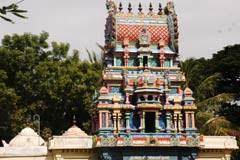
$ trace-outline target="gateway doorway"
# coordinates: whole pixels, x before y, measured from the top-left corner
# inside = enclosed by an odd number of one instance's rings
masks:
[[[155,133],[155,112],[146,112],[145,115],[145,132],[148,133]]]
[[[147,56],[143,56],[143,67],[148,67],[148,57]]]

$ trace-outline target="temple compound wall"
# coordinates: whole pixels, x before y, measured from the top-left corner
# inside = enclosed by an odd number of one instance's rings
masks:
[[[4,142],[4,147],[0,147],[0,160],[147,160],[179,160],[180,155],[182,160],[230,160],[230,156],[232,151],[238,148],[237,143],[235,137],[225,136],[201,136],[200,148],[190,148],[192,149],[179,147],[172,145],[172,148],[166,147],[150,146],[148,145],[147,149],[145,146],[139,147],[130,147],[132,146],[124,147],[110,147],[98,148],[96,142],[96,137],[89,136],[79,128],[75,125],[74,125],[66,131],[63,135],[59,136],[53,136],[46,142],[32,129],[28,127],[22,130],[16,137],[11,140],[9,144]],[[189,156],[189,152],[195,153],[195,158]]]

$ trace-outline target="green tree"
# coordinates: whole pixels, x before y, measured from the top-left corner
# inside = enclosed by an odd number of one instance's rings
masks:
[[[41,117],[42,136],[46,138],[50,135],[48,133],[59,134],[64,130],[68,128],[75,114],[80,126],[89,133],[91,128],[91,114],[93,110],[92,105],[92,98],[95,92],[98,88],[101,81],[101,64],[79,59],[79,52],[74,50],[72,54],[69,53],[69,44],[53,42],[50,44],[47,43],[48,37],[48,33],[44,32],[39,35],[35,35],[28,33],[21,35],[7,35],[3,38],[1,47],[0,48],[0,72],[3,76],[2,80],[1,91],[5,91],[1,94],[0,101],[0,109],[6,109],[9,114],[5,116],[3,120],[10,125],[1,124],[1,127],[5,127],[6,130],[0,130],[0,134],[7,130],[10,137],[3,136],[4,139],[8,139],[19,131],[25,125],[29,123],[27,117],[30,115],[39,114]],[[12,100],[1,101],[1,99],[9,99],[12,98]],[[12,104],[10,105],[6,104],[7,102]]]
[[[229,46],[225,47],[224,49],[213,55],[213,57],[210,62],[212,65],[212,72],[216,72],[221,74],[221,78],[222,78],[218,89],[220,93],[221,92],[226,92],[238,94],[240,93],[240,84],[239,86],[240,80],[240,44],[235,44],[237,45]]]
[[[240,139],[239,134],[234,134],[240,132],[239,115],[240,108],[239,104],[240,82],[240,45],[235,45],[226,47],[222,50],[213,55],[213,57],[209,59],[199,58],[201,59],[194,59],[192,58],[182,62],[181,66],[182,70],[185,74],[187,80],[187,84],[194,92],[194,96],[196,100],[198,111],[196,115],[196,124],[202,134],[209,135],[230,135],[237,136],[238,143],[240,144]],[[235,151],[233,155],[232,160],[239,159],[240,155],[239,151]]]
[[[207,60],[204,58],[197,59],[191,58],[186,60],[182,62],[181,63],[181,69],[184,74],[185,74],[186,80],[186,85],[192,89],[194,93],[194,96],[198,102],[199,100],[200,97],[196,95],[198,87],[202,82],[205,79],[209,76],[211,75],[211,74],[208,68],[209,64],[209,60]]]
[[[7,75],[5,71],[4,70],[0,70],[0,106],[4,106],[5,107],[0,107],[0,128],[1,132],[0,133],[0,137],[5,137],[8,139],[11,137],[9,133],[11,132],[10,128],[7,126],[10,126],[10,118],[11,114],[16,106],[16,104],[19,99],[20,98],[16,95],[15,90],[6,86]]]

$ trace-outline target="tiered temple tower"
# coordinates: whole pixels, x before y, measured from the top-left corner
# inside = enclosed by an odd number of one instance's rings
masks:
[[[108,16],[106,21],[105,38],[104,68],[103,75],[103,83],[98,100],[97,107],[98,117],[95,121],[95,128],[98,133],[95,144],[100,150],[103,159],[116,157],[112,159],[131,159],[131,157],[143,157],[142,154],[150,160],[152,156],[157,159],[161,158],[165,160],[169,157],[173,160],[181,158],[194,158],[196,150],[199,146],[199,138],[195,126],[195,112],[197,108],[194,104],[194,100],[191,89],[187,88],[182,88],[185,82],[185,78],[179,67],[178,40],[178,21],[173,2],[169,1],[164,9],[160,3],[157,11],[154,11],[151,3],[150,3],[148,12],[144,12],[141,4],[139,4],[137,13],[133,13],[131,3],[128,4],[126,13],[121,2],[118,7],[112,0],[107,0],[106,4],[108,11]],[[134,147],[142,147],[143,153],[134,152]],[[124,151],[124,147],[132,147],[132,150]],[[152,147],[153,153],[145,147]],[[168,149],[173,150],[168,153]],[[165,147],[174,147],[170,149]],[[108,150],[104,150],[107,146]]]

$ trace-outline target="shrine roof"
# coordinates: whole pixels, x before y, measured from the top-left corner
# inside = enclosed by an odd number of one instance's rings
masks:
[[[66,131],[60,136],[54,136],[49,140],[48,147],[49,150],[62,149],[91,149],[92,147],[92,136],[87,135],[84,131],[79,128],[76,124],[75,115],[73,118],[73,125]]]
[[[0,159],[16,159],[19,157],[43,157],[47,155],[47,147],[44,140],[39,136],[37,132],[35,132],[32,128],[28,127],[22,129],[20,133],[11,140],[8,145],[4,140],[4,147],[0,147]]]
[[[68,130],[64,132],[63,136],[72,137],[88,137],[88,135],[82,130],[78,127],[79,126],[74,125],[73,126],[68,129]]]
[[[9,146],[12,147],[28,147],[39,146],[43,146],[45,143],[43,139],[32,129],[28,127],[25,128],[15,137],[9,142]]]
[[[168,44],[170,37],[169,38],[169,33],[167,21],[167,17],[166,15],[148,14],[141,14],[125,13],[121,13],[121,12],[115,15],[116,23],[116,41],[119,42],[123,42],[126,38],[131,42],[135,42],[139,40],[139,36],[142,30],[145,29],[149,32],[151,36],[151,41],[150,39],[151,44],[158,44],[161,39],[162,39]]]
[[[152,3],[149,4],[149,8],[147,11],[143,10],[141,3],[139,3],[138,10],[137,12],[134,12],[131,3],[128,4],[128,11],[124,11],[121,1],[118,8],[114,0],[107,0],[106,4],[109,16],[108,16],[106,21],[105,36],[105,42],[107,48],[112,48],[116,47],[116,43],[119,43],[125,46],[132,42],[137,43],[141,46],[152,45],[159,45],[162,41],[163,46],[168,46],[176,53],[178,53],[178,35],[179,37],[178,28],[178,23],[177,16],[175,11],[173,2],[171,1],[167,2],[166,7],[162,7],[161,3],[159,4],[158,11],[153,9]]]

